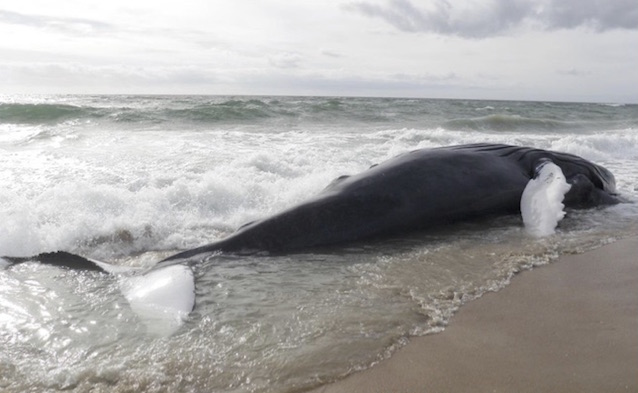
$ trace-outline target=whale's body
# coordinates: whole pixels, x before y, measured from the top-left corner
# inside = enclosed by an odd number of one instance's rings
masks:
[[[437,227],[455,222],[493,215],[520,213],[520,202],[523,191],[540,164],[550,161],[560,167],[571,187],[563,202],[569,208],[582,208],[618,202],[613,175],[604,168],[574,155],[518,146],[486,144],[474,144],[440,148],[415,150],[384,162],[356,175],[340,177],[314,198],[270,217],[244,225],[233,234],[223,240],[201,247],[176,254],[165,261],[189,258],[205,253],[218,252],[242,253],[260,251],[282,253],[361,240],[369,238]]]
[[[5,257],[0,260],[10,264],[34,261],[74,269],[101,271],[122,276],[122,291],[134,310],[167,319],[175,329],[195,305],[194,276],[190,266],[208,260],[212,253],[292,253],[318,247],[330,246],[414,231],[439,227],[456,222],[490,216],[521,213],[521,197],[532,202],[522,217],[529,222],[545,222],[543,233],[550,233],[562,215],[563,205],[569,208],[583,208],[618,203],[622,199],[616,194],[614,176],[603,167],[574,155],[518,146],[487,144],[474,144],[412,151],[384,162],[356,175],[339,177],[314,198],[269,217],[246,224],[226,238],[210,244],[178,253],[161,261],[148,271],[122,273],[124,268],[64,252],[45,253],[32,257]],[[545,204],[559,207],[558,212],[543,213]]]

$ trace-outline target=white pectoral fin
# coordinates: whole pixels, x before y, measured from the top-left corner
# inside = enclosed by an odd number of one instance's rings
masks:
[[[547,236],[553,234],[558,223],[565,215],[563,201],[565,194],[570,190],[571,185],[567,183],[561,168],[552,162],[548,161],[537,168],[537,175],[529,181],[524,190],[521,198],[520,207],[521,213],[526,231],[532,235],[538,237]]]
[[[147,326],[149,332],[165,336],[172,334],[180,327],[194,307],[195,299],[195,288],[193,271],[190,267],[183,265],[172,265],[140,275],[124,276],[120,278],[121,290],[133,310]]]
[[[138,315],[147,327],[148,332],[165,336],[174,333],[180,327],[194,307],[195,301],[195,292],[194,273],[188,265],[174,264],[147,271],[138,267],[122,266],[83,257],[66,252],[50,252],[31,257],[0,257],[0,268],[31,261],[37,261],[48,265],[80,270],[105,272],[114,275],[117,280],[121,291],[128,302],[133,312]]]

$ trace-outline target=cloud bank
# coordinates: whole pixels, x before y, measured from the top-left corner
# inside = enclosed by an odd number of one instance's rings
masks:
[[[401,31],[410,32],[426,32],[470,38],[483,38],[508,33],[518,26],[527,23],[548,30],[577,28],[582,26],[598,31],[605,31],[615,29],[638,29],[638,2],[634,0],[584,0],[568,2],[563,0],[496,0],[484,2],[452,2],[448,0],[434,0],[424,5],[417,5],[411,0],[391,0],[383,3],[365,2],[350,3],[346,8],[369,17],[380,18]]]
[[[317,2],[291,2],[284,0],[211,2],[204,0],[159,4],[124,0],[73,0],[63,3],[38,0],[0,5],[0,53],[0,85],[4,94],[71,93],[348,95],[497,99],[516,99],[636,102],[638,48],[638,0],[337,0]]]
[[[52,30],[69,34],[94,34],[108,32],[114,29],[112,25],[102,22],[90,19],[70,17],[53,17],[41,15],[32,15],[4,10],[0,10],[0,24],[8,24],[29,26],[42,29]]]

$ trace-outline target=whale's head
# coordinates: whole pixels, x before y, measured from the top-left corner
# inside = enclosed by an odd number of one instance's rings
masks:
[[[580,157],[566,153],[550,152],[543,152],[541,157],[537,160],[539,168],[543,166],[544,162],[552,162],[561,168],[567,181],[572,187],[565,196],[565,205],[574,208],[588,208],[603,205],[611,205],[628,201],[617,193],[615,177],[609,170],[602,166],[595,164]]]
[[[587,178],[595,187],[609,194],[617,194],[615,176],[606,168],[577,156],[565,153],[549,152],[549,160],[560,166],[568,181],[573,178],[583,176]]]

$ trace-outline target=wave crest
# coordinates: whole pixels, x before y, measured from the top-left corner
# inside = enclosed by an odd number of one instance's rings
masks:
[[[151,123],[161,123],[175,121],[202,123],[208,123],[253,121],[286,115],[289,114],[268,103],[257,99],[248,100],[227,100],[219,102],[200,103],[196,105],[180,107],[162,107],[134,108],[125,106],[104,108],[89,106],[79,106],[64,104],[34,103],[0,103],[0,123],[7,124],[55,124],[67,121],[98,120],[106,120],[115,122],[130,123],[144,122]]]
[[[522,117],[518,115],[496,114],[486,116],[471,118],[454,119],[444,123],[443,127],[452,130],[494,131],[547,131],[572,130],[580,128],[582,124],[566,121],[551,119]]]
[[[100,117],[99,108],[86,108],[72,105],[62,104],[41,104],[19,103],[0,103],[0,122],[7,124],[39,124],[56,123],[74,119]]]

